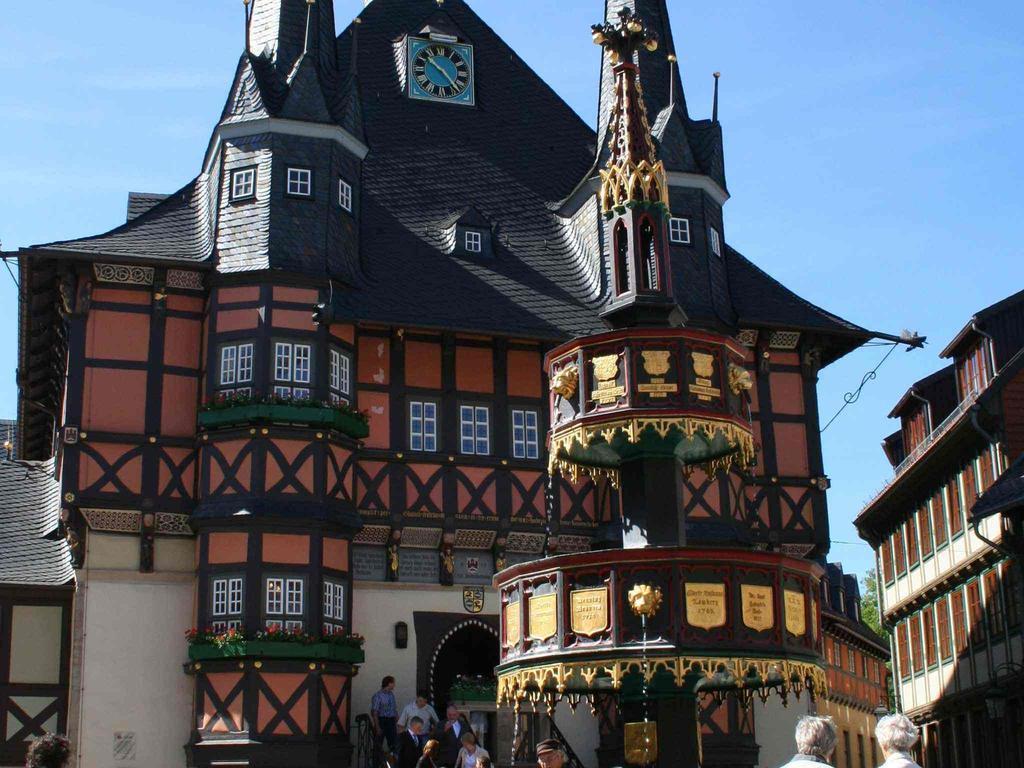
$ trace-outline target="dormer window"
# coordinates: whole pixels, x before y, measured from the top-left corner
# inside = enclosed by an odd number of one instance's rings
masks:
[[[256,170],[253,166],[249,168],[239,169],[231,172],[230,199],[232,202],[250,199],[255,196],[255,182]]]
[[[352,212],[353,207],[352,188],[344,179],[339,179],[338,184],[338,202],[340,207],[347,212]]]
[[[312,197],[312,169],[304,168],[289,167],[287,170],[287,194],[290,196],[303,197],[308,198]]]
[[[985,343],[978,343],[964,354],[957,364],[957,372],[962,397],[966,397],[971,394],[982,390],[988,383],[988,369]]]
[[[709,237],[709,242],[710,248],[713,254],[721,258],[721,237],[719,231],[714,227],[708,227]]]
[[[669,219],[669,238],[671,243],[687,245],[691,243],[690,226],[690,221],[686,218],[678,218],[674,217]]]
[[[466,230],[464,234],[464,242],[465,250],[469,253],[482,253],[482,234],[478,231],[470,230]]]

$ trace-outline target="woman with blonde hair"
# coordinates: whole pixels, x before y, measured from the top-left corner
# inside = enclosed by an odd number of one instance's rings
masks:
[[[475,734],[471,731],[467,731],[462,734],[461,740],[463,745],[456,760],[454,768],[479,768],[479,760],[482,758],[489,758],[489,754],[486,749],[478,745],[476,739]]]

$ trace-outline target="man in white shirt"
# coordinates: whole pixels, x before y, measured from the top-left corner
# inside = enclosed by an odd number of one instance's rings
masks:
[[[422,721],[424,733],[430,733],[439,722],[439,718],[436,712],[428,700],[428,692],[422,689],[417,691],[416,699],[405,706],[400,715],[397,724],[400,729],[406,728],[412,718],[417,717]]]

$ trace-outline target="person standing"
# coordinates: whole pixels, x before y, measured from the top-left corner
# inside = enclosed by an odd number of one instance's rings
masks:
[[[537,743],[536,752],[539,768],[563,768],[567,760],[566,755],[560,742],[555,739],[547,739]]]
[[[463,745],[456,760],[455,768],[479,768],[479,762],[481,758],[489,758],[489,754],[485,748],[477,744],[476,738],[472,730],[467,730],[462,733],[461,740]]]
[[[919,740],[919,730],[908,717],[900,714],[893,714],[881,718],[878,722],[876,728],[876,739],[886,759],[881,768],[920,768],[919,764],[913,758],[911,751]]]
[[[819,768],[823,765],[829,765],[838,740],[836,726],[830,717],[808,716],[800,717],[795,730],[795,737],[797,749],[797,754],[782,768]]]
[[[372,696],[370,714],[374,726],[375,738],[375,745],[379,747],[382,737],[388,745],[389,752],[394,753],[397,746],[397,703],[394,695],[395,681],[394,676],[387,676],[382,679],[381,689]]]
[[[414,768],[422,755],[424,740],[423,734],[424,724],[420,718],[415,716],[408,719],[406,727],[398,737],[396,752],[396,768]]]
[[[406,705],[399,716],[398,723],[398,728],[405,728],[413,716],[422,719],[424,732],[430,733],[441,720],[429,701],[429,694],[424,688],[417,691],[415,700]]]
[[[429,739],[423,747],[422,755],[416,765],[416,768],[439,768],[438,756],[440,751],[440,745],[438,741],[434,739]]]
[[[454,768],[462,747],[462,734],[471,731],[469,723],[454,704],[449,704],[446,710],[446,721],[435,730],[435,738],[440,742],[439,764],[447,768]]]

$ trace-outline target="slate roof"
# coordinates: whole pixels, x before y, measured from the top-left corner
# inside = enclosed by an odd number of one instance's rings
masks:
[[[43,462],[22,462],[0,461],[0,584],[51,586],[70,584],[74,579],[70,550],[60,531],[60,487],[54,476],[54,459]]]
[[[311,38],[316,44],[305,54],[293,39],[308,6],[289,0],[261,0],[261,24],[278,11],[287,12],[288,46],[257,46],[241,55],[220,123],[283,116],[340,124],[371,148],[362,165],[359,194],[359,252],[331,257],[333,275],[347,285],[334,291],[338,316],[390,323],[528,336],[556,340],[605,329],[599,315],[611,283],[600,253],[600,217],[593,196],[571,214],[559,206],[593,171],[598,151],[598,135],[461,0],[447,0],[443,6],[399,0],[374,0],[335,41],[331,2],[316,3]],[[253,218],[214,232],[213,183],[205,172],[162,201],[140,196],[130,206],[130,221],[104,234],[38,246],[22,256],[72,254],[97,259],[171,261],[234,272],[249,269],[317,267],[322,276],[324,259],[303,258],[306,244],[283,215],[275,219],[254,209]],[[856,347],[873,334],[802,299],[752,264],[735,249],[727,248],[724,259],[673,258],[677,300],[694,325],[730,331],[753,326],[808,331],[826,339],[826,363]],[[720,124],[690,119],[678,71],[664,57],[674,48],[664,0],[607,0],[607,15],[628,2],[656,29],[663,43],[657,54],[640,53],[644,90],[661,152],[669,168],[707,174],[725,187]],[[432,26],[455,31],[474,43],[477,105],[471,108],[412,100],[405,95],[402,49],[403,36]],[[451,251],[452,223],[470,209],[491,227],[492,255],[469,257]],[[267,253],[248,260],[235,254],[265,241]],[[607,125],[607,104],[602,100],[600,126]],[[319,242],[342,236],[333,230]]]
[[[1024,507],[1024,454],[1022,454],[980,497],[971,510],[970,515],[972,519],[980,519]]]
[[[159,203],[168,198],[168,194],[149,193],[129,192],[128,196],[126,221],[131,221],[152,208]]]

